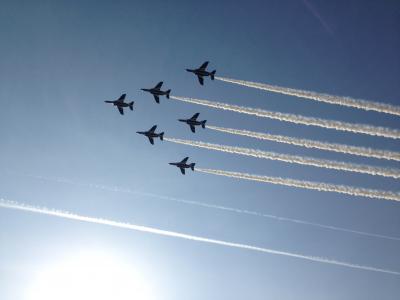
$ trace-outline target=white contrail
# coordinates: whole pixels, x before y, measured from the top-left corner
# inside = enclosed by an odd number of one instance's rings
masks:
[[[218,131],[232,134],[250,137],[263,140],[267,140],[276,142],[289,144],[308,148],[312,148],[342,153],[355,155],[374,158],[391,160],[400,161],[400,152],[391,152],[393,151],[375,149],[334,143],[322,142],[314,140],[304,139],[280,135],[276,135],[265,133],[229,128],[207,125],[207,128]]]
[[[158,199],[187,205],[191,205],[211,209],[215,209],[241,214],[272,219],[276,220],[317,227],[320,228],[366,236],[371,237],[391,240],[400,241],[400,238],[396,237],[373,233],[372,233],[335,226],[312,222],[291,218],[279,216],[237,208],[190,200],[178,198],[162,195],[146,192],[137,191],[122,187],[116,186],[107,186],[98,184],[84,183],[80,183],[64,178],[54,178],[35,175],[29,175],[25,174],[22,176],[26,176],[41,180],[56,182],[64,184],[68,184],[85,187],[99,189],[107,191],[150,197]]]
[[[350,186],[330,184],[326,183],[298,180],[287,178],[265,176],[243,173],[220,170],[197,168],[195,170],[200,172],[228,177],[248,180],[281,185],[301,188],[313,190],[332,192],[341,193],[355,196],[359,196],[372,198],[389,200],[400,201],[400,193],[389,191],[378,190],[354,187]]]
[[[396,169],[377,167],[366,165],[356,164],[344,162],[321,159],[295,155],[291,155],[265,151],[254,149],[222,145],[190,140],[171,138],[164,138],[165,141],[213,150],[242,155],[265,159],[276,160],[285,162],[331,169],[343,171],[348,171],[378,176],[391,177],[396,179],[400,178],[400,170]]]
[[[191,98],[174,96],[170,96],[170,99],[178,100],[189,103],[202,105],[219,109],[232,111],[240,113],[252,115],[260,117],[274,119],[299,124],[316,126],[331,129],[356,133],[360,133],[375,136],[379,136],[388,138],[399,139],[400,137],[400,131],[396,129],[366,125],[367,124],[348,123],[339,121],[316,118],[299,115],[284,113],[269,111],[255,108],[251,108],[213,101]]]
[[[64,211],[29,205],[3,199],[0,199],[0,207],[25,211],[69,219],[91,223],[106,225],[115,227],[128,229],[143,232],[189,240],[235,248],[249,250],[271,254],[286,256],[311,261],[357,269],[372,271],[396,275],[400,275],[400,272],[396,271],[360,265],[344,262],[329,259],[320,257],[310,256],[260,247],[220,240],[213,239],[192,235],[145,226],[99,218],[79,215],[77,214]]]
[[[215,79],[222,81],[244,86],[258,89],[282,94],[302,98],[309,99],[321,102],[356,108],[368,111],[374,111],[400,116],[400,107],[388,104],[364,100],[338,96],[296,89],[283,87],[267,84],[221,77],[215,77]]]

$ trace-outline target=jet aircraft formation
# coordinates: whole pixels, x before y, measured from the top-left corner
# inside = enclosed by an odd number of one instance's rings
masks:
[[[124,112],[123,108],[125,107],[129,107],[131,111],[133,111],[133,107],[134,101],[128,102],[130,103],[125,102],[126,94],[122,94],[117,100],[110,100],[112,101],[106,100],[105,103],[110,103],[117,107],[117,108],[122,116],[123,114],[124,116]]]
[[[159,96],[161,96],[165,95],[168,100],[170,95],[171,90],[172,89],[170,89],[166,91],[161,91],[161,88],[163,84],[163,82],[161,81],[153,88],[148,89],[144,88],[140,89],[143,91],[144,91],[148,92],[152,94],[157,104],[158,103],[159,105],[160,101]]]
[[[199,82],[201,85],[204,85],[204,77],[210,76],[211,80],[214,80],[214,75],[215,77],[216,70],[210,71],[212,72],[206,71],[206,69],[209,63],[210,62],[206,61],[200,67],[196,69],[186,69],[186,71],[193,73],[196,75],[197,75]]]
[[[140,134],[144,135],[148,137],[149,141],[153,146],[154,144],[154,138],[160,138],[161,141],[163,141],[164,132],[159,133],[155,133],[155,131],[157,127],[157,125],[154,125],[152,128],[147,131],[143,132],[139,131],[136,132],[139,134]]]
[[[204,77],[210,77],[213,81],[215,76],[216,70],[210,71],[205,70],[210,62],[206,61],[199,68],[193,69],[186,69],[186,71],[193,73],[197,76],[198,80],[201,85],[204,85]],[[142,88],[141,90],[149,93],[153,95],[155,101],[158,105],[160,102],[160,96],[166,96],[167,100],[170,97],[171,89],[165,90],[166,91],[161,90],[164,81],[160,81],[155,87],[151,88]],[[121,115],[124,115],[124,108],[130,107],[129,108],[132,112],[133,110],[134,101],[129,102],[125,102],[126,94],[124,93],[116,100],[106,100],[105,103],[109,103],[116,107]],[[188,124],[192,132],[195,133],[196,126],[200,126],[204,129],[207,120],[198,120],[200,113],[195,113],[191,118],[187,119],[178,119],[178,121]],[[154,139],[159,138],[162,142],[164,138],[164,132],[156,133],[157,125],[155,125],[147,131],[137,131],[137,133],[146,136],[151,144],[154,145]],[[184,159],[179,162],[172,162],[168,164],[178,167],[183,175],[185,175],[185,170],[190,169],[194,172],[195,163],[188,163],[189,157],[185,157]]]
[[[178,119],[178,121],[186,123],[189,125],[192,132],[195,133],[195,126],[197,126],[201,125],[203,129],[205,128],[206,120],[200,121],[197,120],[199,113],[195,113],[190,119]]]

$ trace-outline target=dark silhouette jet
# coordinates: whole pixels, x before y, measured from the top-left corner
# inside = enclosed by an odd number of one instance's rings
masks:
[[[157,125],[154,125],[152,128],[147,131],[141,132],[142,131],[137,131],[138,134],[141,134],[147,136],[151,144],[154,145],[154,138],[155,138],[159,137],[162,142],[163,140],[164,132],[159,133],[155,133],[155,131],[157,127]]]
[[[191,168],[193,172],[194,170],[195,163],[186,164],[189,158],[190,157],[185,157],[181,162],[169,163],[171,165],[178,166],[176,167],[180,168],[182,174],[185,175],[185,169]]]
[[[186,71],[196,74],[201,85],[204,85],[204,77],[209,76],[210,76],[211,80],[214,80],[214,75],[215,77],[216,70],[212,71],[213,72],[206,71],[208,64],[210,62],[206,61],[200,67],[196,69],[186,69]]]
[[[117,107],[121,115],[125,115],[124,114],[123,108],[125,107],[129,107],[131,111],[132,109],[133,111],[133,107],[134,101],[127,103],[128,102],[124,102],[126,95],[127,94],[122,94],[117,100],[111,101],[105,101],[105,103],[110,103]]]
[[[170,94],[171,90],[170,89],[166,91],[161,91],[161,87],[163,84],[163,82],[159,82],[155,87],[150,89],[146,89],[142,88],[141,90],[151,93],[154,97],[155,101],[158,103],[160,103],[159,96],[163,96],[164,95],[169,99]]]
[[[189,125],[192,132],[195,133],[195,126],[197,126],[201,125],[204,130],[205,126],[207,120],[199,121],[197,119],[200,113],[196,113],[189,119],[178,119],[178,121],[186,123]]]

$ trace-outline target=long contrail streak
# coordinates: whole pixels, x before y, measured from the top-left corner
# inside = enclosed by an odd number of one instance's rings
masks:
[[[218,109],[232,111],[240,113],[252,115],[260,117],[274,119],[298,124],[315,126],[342,131],[365,134],[375,136],[379,136],[388,138],[399,139],[400,137],[400,131],[396,129],[366,125],[367,124],[348,123],[339,121],[316,118],[299,115],[284,113],[270,111],[254,108],[246,107],[224,103],[200,99],[191,98],[174,96],[170,96],[170,99],[172,99],[194,104],[197,104]]]
[[[354,146],[342,144],[324,142],[313,140],[297,138],[286,136],[280,135],[276,135],[265,133],[229,128],[221,127],[217,126],[207,125],[206,127],[213,130],[231,134],[245,136],[262,140],[266,140],[310,148],[348,154],[373,158],[384,159],[391,160],[400,161],[400,152],[396,152],[385,150]]]
[[[194,170],[204,173],[218,175],[227,177],[274,184],[320,191],[333,192],[357,196],[387,200],[400,201],[400,193],[389,191],[378,190],[354,187],[350,186],[330,184],[326,183],[306,181],[287,178],[266,176],[235,172],[221,170],[197,168]]]
[[[99,218],[80,215],[69,212],[23,204],[3,199],[0,199],[0,207],[36,213],[85,222],[105,225],[153,234],[201,242],[210,244],[214,244],[232,248],[236,248],[290,257],[311,261],[334,265],[357,269],[378,272],[395,275],[400,275],[400,272],[396,271],[366,266],[344,262],[329,259],[320,257],[310,256],[288,252],[242,244],[192,235],[145,226]]]
[[[271,219],[316,227],[331,230],[349,233],[371,237],[391,240],[400,241],[400,237],[396,237],[350,229],[341,227],[312,222],[291,218],[279,216],[243,209],[213,204],[178,198],[157,194],[132,190],[127,188],[116,186],[107,186],[98,184],[86,183],[80,183],[64,178],[54,178],[35,175],[25,175],[36,179],[74,185],[79,186],[104,190],[114,192],[155,198],[160,200],[164,200],[177,203],[196,206],[211,209],[221,210],[239,214],[243,214],[253,216],[267,218]]]
[[[164,138],[165,141],[213,150],[230,153],[248,156],[265,159],[283,161],[283,162],[299,164],[344,171],[348,171],[372,175],[396,178],[400,178],[400,170],[396,169],[376,167],[367,165],[356,164],[344,162],[321,159],[295,155],[291,155],[265,151],[255,149],[222,145],[190,140],[171,138]]]
[[[309,99],[321,102],[356,108],[368,111],[373,111],[395,115],[400,117],[400,107],[388,104],[364,100],[326,94],[309,91],[301,90],[290,88],[283,87],[267,84],[221,77],[215,77],[215,79],[222,81],[239,85],[258,89],[282,94],[302,98]]]

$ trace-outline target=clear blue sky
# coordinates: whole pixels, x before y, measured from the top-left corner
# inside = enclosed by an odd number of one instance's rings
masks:
[[[313,102],[208,80],[203,87],[183,69],[196,66],[208,59],[219,75],[400,105],[400,3],[396,1],[326,1],[308,0],[314,11],[301,0],[265,1],[0,1],[0,197],[96,216],[214,238],[396,270],[400,270],[400,242],[364,237],[271,220],[169,202],[148,197],[109,192],[29,178],[25,174],[70,178],[77,182],[122,186],[139,191],[234,207],[376,233],[400,237],[400,207],[398,203],[242,181],[190,172],[185,176],[166,163],[190,156],[197,166],[398,191],[400,186],[397,180],[242,157],[156,141],[155,147],[135,131],[148,129],[156,123],[170,137],[185,138],[332,159],[400,168],[400,164],[319,151],[202,130],[193,135],[188,127],[176,121],[199,111],[209,124],[400,151],[400,141],[290,124],[191,105],[162,98],[160,106],[139,88],[152,86],[162,80],[174,95],[209,99],[241,105],[331,119],[400,128],[399,117]],[[101,249],[125,256],[150,278],[161,299],[399,299],[400,277],[394,276],[157,236],[115,228],[1,209],[0,216],[0,299],[5,300],[25,299],[23,293],[39,267],[59,257],[88,249]],[[135,101],[135,109],[122,116],[103,101],[118,97],[122,92]]]

